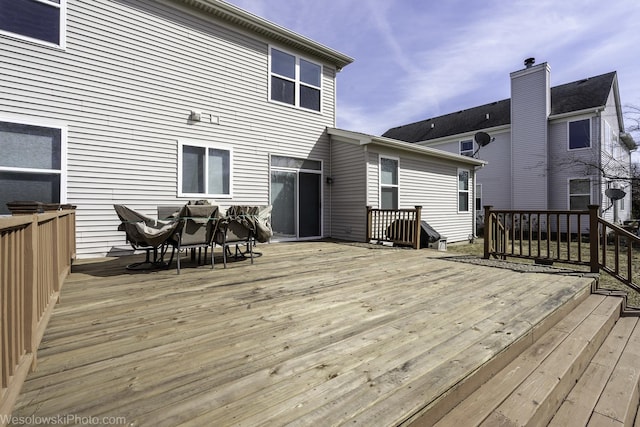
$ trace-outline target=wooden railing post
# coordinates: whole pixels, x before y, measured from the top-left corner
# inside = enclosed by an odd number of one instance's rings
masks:
[[[487,204],[484,208],[484,228],[483,232],[484,236],[484,259],[490,259],[490,250],[491,244],[490,244],[492,236],[493,223],[491,213],[492,206]]]
[[[414,241],[414,246],[413,244],[414,249],[420,249],[421,224],[421,212],[422,206],[415,206],[415,218]]]
[[[591,273],[598,273],[600,268],[599,257],[599,234],[598,215],[599,205],[588,205],[589,213],[589,231],[590,253],[590,269]]]
[[[372,230],[372,206],[366,206],[367,211],[366,218],[366,243],[370,243],[372,236],[371,237]]]

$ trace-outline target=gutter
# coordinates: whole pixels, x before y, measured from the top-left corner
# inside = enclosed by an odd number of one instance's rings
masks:
[[[356,132],[348,131],[335,128],[327,128],[327,132],[331,135],[345,139],[352,143],[356,143],[362,146],[375,145],[390,148],[407,152],[411,152],[423,155],[428,155],[433,157],[467,164],[475,166],[484,166],[488,162],[481,160],[456,154],[433,148],[384,137],[379,137]]]

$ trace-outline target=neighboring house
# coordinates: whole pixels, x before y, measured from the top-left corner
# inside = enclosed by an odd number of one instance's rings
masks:
[[[554,210],[585,209],[590,204],[598,204],[608,219],[624,220],[629,218],[631,210],[631,187],[628,179],[617,180],[613,178],[620,170],[622,177],[629,178],[630,151],[637,149],[631,136],[625,133],[616,73],[613,72],[550,88],[550,68],[546,62],[535,66],[532,58],[525,62],[525,69],[511,73],[511,98],[402,126],[389,129],[383,136],[410,142],[468,156],[473,155],[488,162],[487,166],[478,171],[474,197],[476,211],[488,204],[501,209]],[[624,189],[626,197],[614,202],[604,194],[608,188]],[[480,131],[488,133],[493,140],[487,145],[479,148],[473,136]]]
[[[336,124],[336,73],[353,61],[350,57],[219,0],[61,0],[0,1],[0,214],[7,214],[5,203],[16,200],[35,200],[50,203],[69,203],[77,206],[77,252],[80,257],[101,256],[126,247],[123,233],[117,231],[118,222],[112,204],[123,204],[154,217],[159,205],[179,205],[194,199],[207,199],[223,207],[234,205],[273,205],[272,220],[276,240],[303,239],[335,236],[359,240],[365,237],[360,229],[347,233],[350,226],[364,227],[367,203],[380,207],[377,192],[389,193],[385,185],[370,189],[360,204],[350,204],[350,216],[344,213],[341,177],[353,167],[336,158],[332,150],[342,144],[331,142],[329,132]],[[426,200],[411,192],[415,184],[403,171],[419,158],[425,160],[436,151],[423,150],[419,156],[402,143],[386,144],[383,155],[395,160],[401,177],[396,202],[400,206],[419,204],[428,207],[441,196],[433,191]],[[431,160],[416,168],[437,167],[430,179],[449,181],[458,177],[453,171],[482,164],[456,156],[446,157],[446,168]],[[443,232],[451,239],[473,233],[465,212],[461,223]],[[443,190],[449,198],[457,192],[450,182]],[[459,210],[453,199],[450,209]],[[466,183],[473,187],[471,175]]]

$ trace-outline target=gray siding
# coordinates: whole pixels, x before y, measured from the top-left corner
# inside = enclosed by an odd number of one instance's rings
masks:
[[[155,215],[157,205],[185,203],[177,198],[177,139],[230,144],[234,151],[233,198],[214,201],[219,204],[269,204],[269,153],[322,160],[326,169],[329,162],[328,138],[324,132],[325,127],[334,125],[334,69],[326,63],[323,69],[322,114],[305,111],[268,102],[268,41],[258,39],[215,22],[211,17],[185,7],[175,8],[168,2],[145,0],[91,1],[68,0],[67,50],[49,48],[7,37],[0,37],[0,55],[3,59],[0,82],[3,99],[0,112],[32,120],[45,117],[68,125],[68,163],[67,202],[77,205],[77,246],[80,257],[103,255],[114,247],[125,245],[123,233],[116,231],[118,221],[111,204],[122,203],[149,215]],[[219,123],[190,123],[187,119],[191,109],[218,117]],[[328,225],[328,191],[324,188],[324,212],[325,230]]]
[[[551,122],[549,126],[549,133],[551,142],[549,156],[550,160],[549,185],[553,190],[550,194],[549,209],[569,210],[569,180],[589,177],[592,182],[591,202],[600,204],[599,191],[599,174],[596,169],[587,166],[591,164],[600,164],[598,155],[600,144],[598,140],[599,130],[599,120],[594,114],[591,118],[592,149],[568,150],[568,123],[576,118],[565,119]],[[580,116],[581,120],[588,116]]]
[[[364,242],[366,238],[366,166],[365,153],[362,146],[345,142],[332,141],[331,154],[331,175],[333,182],[328,190],[331,194],[331,229],[330,234],[332,238]]]
[[[509,132],[503,132],[490,135],[496,139],[488,145],[480,149],[477,157],[488,162],[484,167],[478,170],[477,175],[477,181],[482,184],[482,205],[491,205],[498,209],[507,209],[511,208],[512,191],[511,180],[512,182],[511,169],[511,141]]]
[[[549,70],[548,65],[544,63],[511,74],[511,129],[512,157],[511,161],[512,169],[512,209],[548,209],[547,162],[547,120],[550,110]]]

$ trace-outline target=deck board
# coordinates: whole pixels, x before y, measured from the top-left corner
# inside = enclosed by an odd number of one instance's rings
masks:
[[[129,425],[294,425],[360,423],[367,425],[394,425],[404,421],[512,343],[572,297],[588,288],[593,279],[555,274],[528,273],[452,261],[446,253],[323,242],[260,244],[262,255],[252,266],[248,261],[231,262],[227,269],[184,265],[179,277],[174,270],[131,273],[123,269],[130,259],[85,260],[74,265],[40,346],[38,370],[29,375],[13,413],[17,416],[53,416],[63,414],[125,417]]]

